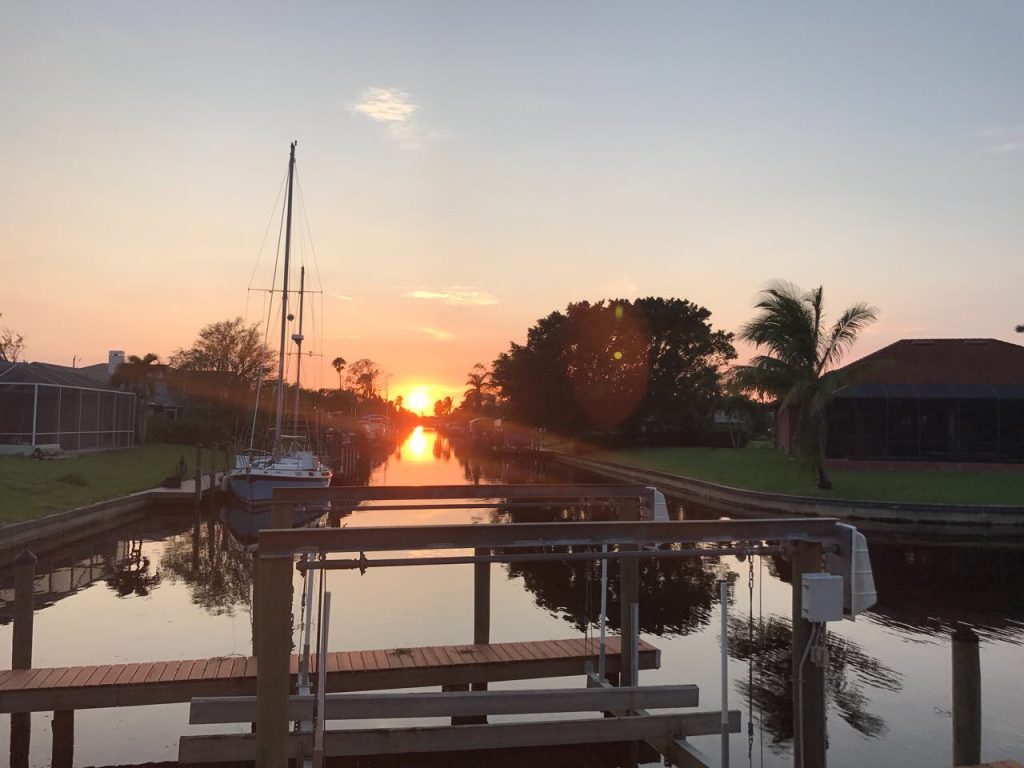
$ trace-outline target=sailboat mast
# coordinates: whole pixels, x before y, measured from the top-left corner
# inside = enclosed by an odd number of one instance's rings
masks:
[[[297,345],[295,406],[294,411],[294,428],[293,433],[299,435],[300,396],[301,388],[301,365],[302,343],[304,339],[302,331],[303,325],[304,291],[304,265],[300,270],[299,311],[298,317],[299,321],[298,333],[292,335],[292,339]]]
[[[284,407],[284,388],[286,343],[287,333],[288,310],[289,267],[292,218],[293,181],[295,161],[295,154],[296,142],[292,142],[290,146],[290,154],[287,187],[287,206],[283,277],[281,323],[279,353],[279,367],[275,424],[274,451],[275,455],[279,453],[282,443],[281,438]]]

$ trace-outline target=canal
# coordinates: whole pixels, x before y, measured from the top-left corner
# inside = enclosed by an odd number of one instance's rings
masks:
[[[950,632],[961,621],[980,634],[983,705],[983,760],[1024,757],[1024,559],[1021,548],[964,539],[955,543],[890,535],[869,537],[879,603],[855,622],[829,625],[828,734],[831,766],[950,765],[951,723]],[[251,594],[254,569],[246,517],[226,507],[196,517],[190,509],[159,509],[118,530],[40,555],[33,666],[59,666],[252,654]],[[701,710],[719,707],[719,609],[716,581],[729,580],[730,707],[743,710],[743,730],[731,740],[732,766],[791,766],[789,572],[783,559],[710,558],[644,562],[641,567],[640,621],[643,638],[663,650],[660,670],[641,673],[641,683],[697,683],[701,691]],[[328,572],[334,607],[330,627],[331,649],[361,649],[472,642],[473,567],[434,566],[427,568]],[[543,563],[492,566],[491,641],[497,642],[580,637],[597,633],[600,578],[595,565]],[[421,428],[363,470],[366,483],[400,485],[478,483],[567,482],[593,480],[548,462],[478,454]],[[187,704],[76,712],[75,765],[114,765],[176,760],[178,737],[228,728],[188,726]],[[508,521],[507,512],[477,510],[376,511],[360,509],[334,522],[349,526]],[[10,659],[12,577],[0,570],[0,659]],[[31,765],[49,765],[50,714],[33,714]],[[9,755],[9,716],[0,716],[0,760]],[[670,515],[684,520],[708,516],[670,500]],[[500,684],[492,687],[560,686],[565,680]],[[694,740],[708,754],[718,755],[718,737]],[[611,631],[617,628],[618,605],[609,606]]]

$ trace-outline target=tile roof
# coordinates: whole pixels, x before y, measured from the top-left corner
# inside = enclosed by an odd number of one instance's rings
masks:
[[[851,383],[836,393],[840,397],[967,397],[974,398],[997,397],[1024,398],[1024,346],[994,339],[905,339],[894,343],[841,369]]]

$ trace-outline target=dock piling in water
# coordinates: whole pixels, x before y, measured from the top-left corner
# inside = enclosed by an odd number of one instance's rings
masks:
[[[979,639],[977,634],[967,627],[961,626],[952,634],[952,718],[953,724],[952,745],[954,766],[976,765],[981,762],[981,693]]]

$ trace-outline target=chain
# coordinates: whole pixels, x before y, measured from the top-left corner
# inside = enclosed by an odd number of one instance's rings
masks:
[[[753,555],[748,558],[748,592],[749,596],[748,625],[748,639],[750,644],[748,670],[748,724],[747,728],[748,742],[748,762],[752,764],[752,754],[754,737],[753,718],[753,672],[754,646],[753,604],[754,584],[754,576]]]

